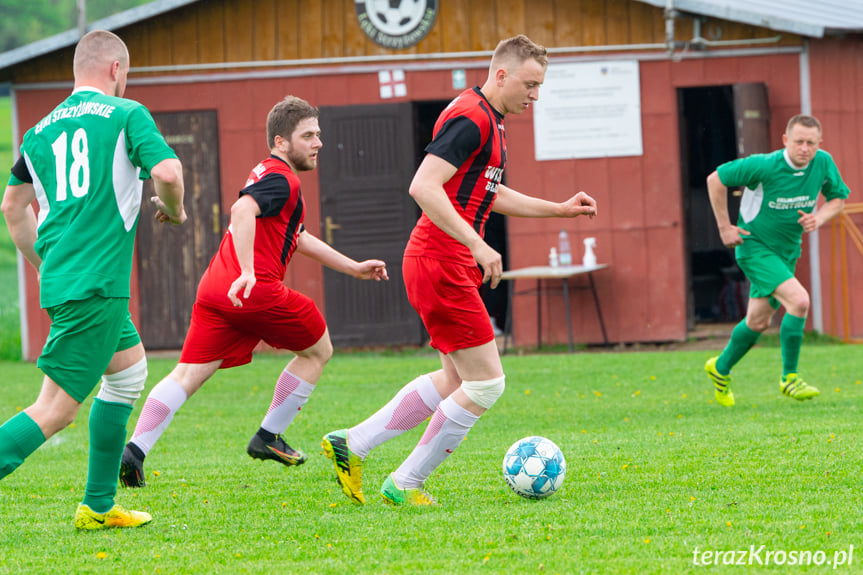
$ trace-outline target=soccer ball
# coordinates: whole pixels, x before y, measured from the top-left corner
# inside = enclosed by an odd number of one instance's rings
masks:
[[[503,461],[503,474],[507,484],[514,492],[523,497],[530,499],[541,499],[549,496],[556,492],[562,485],[566,474],[566,462],[563,454],[556,444],[546,438],[538,436],[530,436],[515,442],[507,451]]]

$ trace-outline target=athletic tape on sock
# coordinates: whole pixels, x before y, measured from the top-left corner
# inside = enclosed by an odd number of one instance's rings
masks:
[[[125,370],[112,374],[103,375],[100,390],[97,397],[103,401],[133,405],[140,395],[144,388],[147,376],[147,360],[145,358]]]

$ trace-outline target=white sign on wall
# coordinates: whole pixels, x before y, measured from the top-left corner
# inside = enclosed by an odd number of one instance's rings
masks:
[[[610,61],[577,63],[550,63],[534,109],[535,154],[537,160],[631,156],[642,155],[641,111],[638,61]]]

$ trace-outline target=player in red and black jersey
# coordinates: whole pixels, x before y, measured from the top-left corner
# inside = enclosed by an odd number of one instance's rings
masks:
[[[323,316],[310,298],[283,285],[286,268],[295,251],[341,272],[362,279],[388,279],[384,261],[374,259],[358,262],[342,254],[303,229],[304,205],[297,172],[315,169],[321,146],[318,110],[299,98],[289,96],[274,106],[267,118],[267,137],[271,155],[253,169],[231,210],[231,224],[200,282],[179,365],[149,393],[134,433],[124,452],[120,473],[122,484],[132,487],[144,486],[143,460],[187,398],[197,391],[217,370],[250,363],[254,349],[262,341],[275,348],[291,350],[296,354],[277,380],[272,403],[258,430],[246,450],[253,458],[274,460],[289,466],[302,464],[307,456],[291,447],[280,437],[310,396],[333,349]]]
[[[527,217],[571,217],[596,215],[596,202],[582,191],[559,204],[522,194],[500,183],[506,163],[504,116],[522,113],[537,99],[547,66],[547,51],[522,35],[502,41],[494,51],[485,85],[462,92],[442,113],[436,124],[433,139],[409,189],[423,211],[406,248],[402,267],[409,299],[421,317],[442,362],[441,370],[422,375],[405,386],[390,402],[365,421],[349,429],[331,432],[322,439],[325,453],[333,460],[343,492],[355,502],[364,502],[361,486],[362,461],[373,448],[432,417],[418,445],[401,466],[387,478],[380,491],[386,502],[398,504],[431,505],[435,500],[423,489],[427,477],[456,448],[482,413],[493,405],[504,390],[504,375],[489,317],[478,292],[484,281],[496,288],[503,272],[501,256],[483,240],[484,227],[491,210],[505,215]]]
[[[480,236],[484,236],[484,227],[495,199],[506,161],[506,144],[503,124],[504,116],[491,105],[477,86],[464,92],[449,104],[435,124],[433,140],[426,148],[426,152],[457,168],[453,176],[443,183],[443,188],[454,209]],[[437,226],[425,211],[413,231],[405,253],[408,257],[421,256],[476,267],[476,262],[468,247]]]

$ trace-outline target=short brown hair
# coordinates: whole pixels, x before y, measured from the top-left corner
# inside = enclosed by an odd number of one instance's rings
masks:
[[[788,122],[786,129],[786,133],[790,133],[793,127],[798,124],[808,128],[817,128],[819,134],[822,134],[822,126],[818,119],[810,115],[799,114],[792,117]]]
[[[539,45],[535,43],[522,33],[518,35],[501,41],[497,46],[492,57],[491,64],[493,68],[507,67],[507,65],[515,64],[519,65],[530,59],[534,59],[544,67],[548,66],[547,49],[543,46]]]
[[[119,61],[122,66],[129,67],[129,55],[127,47],[121,38],[115,34],[106,30],[94,30],[81,37],[75,49],[73,63],[73,70],[76,75],[85,72],[95,65],[99,65]]]
[[[270,149],[274,148],[276,135],[289,139],[300,122],[306,118],[319,118],[319,110],[304,100],[295,96],[289,95],[274,106],[269,113],[267,119],[267,142]]]

